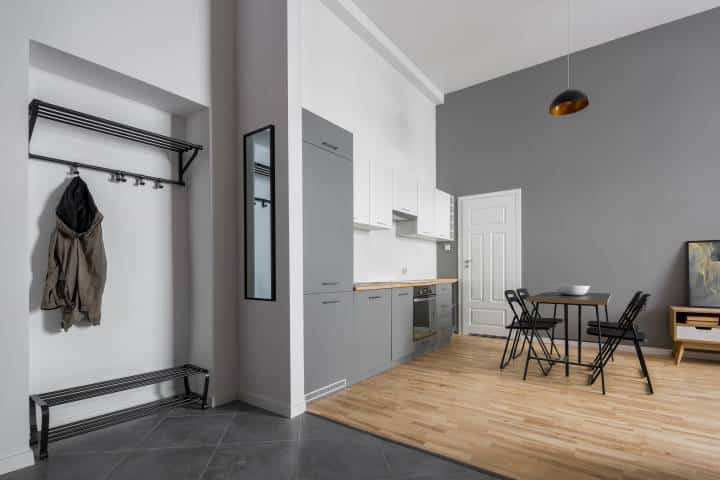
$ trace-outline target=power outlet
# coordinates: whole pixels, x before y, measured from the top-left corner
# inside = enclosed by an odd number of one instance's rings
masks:
[[[407,267],[402,267],[401,271],[402,275],[406,275],[408,270]]]

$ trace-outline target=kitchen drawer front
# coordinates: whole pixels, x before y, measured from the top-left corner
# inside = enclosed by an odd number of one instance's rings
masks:
[[[687,326],[698,327],[709,327],[711,328],[720,326],[720,318],[713,316],[699,316],[687,315],[685,322]]]
[[[676,340],[683,340],[713,343],[720,343],[720,328],[700,328],[689,326],[684,326],[678,325],[676,328]]]
[[[434,328],[438,329],[443,328],[447,328],[452,327],[453,323],[453,306],[438,306],[437,311]]]
[[[420,356],[427,353],[431,352],[435,350],[436,341],[435,336],[433,336],[414,342],[414,356]]]
[[[440,284],[436,286],[437,302],[437,306],[452,306],[452,284]]]
[[[352,340],[353,340],[351,374],[352,381],[357,382],[389,368],[391,360],[391,289],[355,292],[354,296]]]
[[[392,334],[391,357],[393,361],[400,361],[412,355],[414,350],[413,333],[413,289],[411,288],[400,288],[392,289],[392,317],[391,322]]]
[[[353,135],[348,131],[306,110],[303,110],[303,140],[312,144],[322,149],[350,160],[353,158]]]
[[[304,322],[305,368],[305,393],[310,393],[327,386],[338,382],[347,379],[348,357],[348,350],[351,343],[352,329],[353,293],[341,293],[305,295]]]
[[[303,167],[304,205],[303,209],[304,289],[304,293],[321,293],[347,291],[352,291],[353,269],[353,205],[352,192],[353,172],[351,162],[324,151],[310,144],[303,143]]]

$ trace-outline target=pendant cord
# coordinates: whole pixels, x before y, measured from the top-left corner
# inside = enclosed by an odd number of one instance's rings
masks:
[[[567,0],[567,85],[568,91],[570,88],[570,0]]]

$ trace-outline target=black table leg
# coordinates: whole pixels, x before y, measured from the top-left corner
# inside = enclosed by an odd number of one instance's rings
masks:
[[[602,335],[601,324],[599,314],[596,306],[596,317],[598,332],[598,357],[600,360],[600,372],[602,387],[602,394],[605,395],[606,391],[605,386],[604,371],[604,367],[602,357]]]
[[[565,359],[565,373],[566,377],[569,376],[570,371],[569,360],[569,350],[568,327],[568,305],[564,303],[563,307],[564,313],[564,327]]]
[[[582,306],[578,304],[578,362],[581,363],[582,361]]]

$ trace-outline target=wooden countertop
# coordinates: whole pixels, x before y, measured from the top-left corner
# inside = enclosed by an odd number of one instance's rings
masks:
[[[354,284],[354,290],[356,291],[377,290],[382,289],[399,288],[421,286],[444,284],[451,284],[459,282],[457,278],[437,278],[439,279],[420,280],[414,281],[382,282],[360,283]]]

